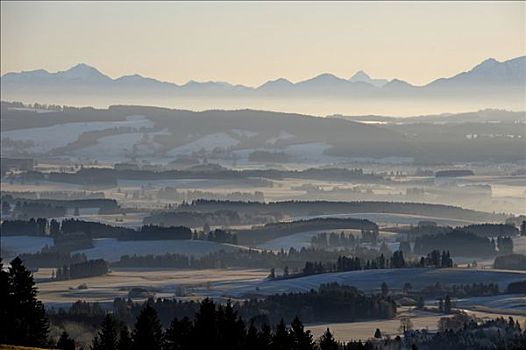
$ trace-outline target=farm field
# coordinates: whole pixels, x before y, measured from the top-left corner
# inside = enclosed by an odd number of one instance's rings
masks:
[[[410,282],[414,288],[419,288],[439,282],[443,284],[455,284],[491,281],[498,283],[503,291],[509,282],[526,279],[526,273],[497,270],[492,271],[468,269],[443,269],[437,270],[419,269],[373,270],[332,273],[285,280],[267,281],[268,269],[216,269],[194,270],[138,268],[114,268],[108,275],[67,281],[47,281],[51,275],[51,269],[40,269],[35,275],[42,300],[49,305],[66,304],[74,302],[79,299],[102,302],[111,302],[115,296],[126,297],[129,290],[134,287],[147,288],[158,296],[173,297],[178,288],[182,287],[186,290],[185,297],[197,298],[212,297],[222,299],[244,299],[251,296],[264,296],[277,293],[304,292],[317,288],[324,283],[336,282],[354,286],[367,292],[377,292],[382,282],[385,281],[391,289],[399,289],[406,282]],[[506,296],[507,301],[497,305],[499,297],[472,301],[464,300],[459,304],[464,308],[471,308],[478,305],[496,308],[522,311],[526,313],[524,296]],[[85,283],[88,289],[80,289],[76,287]]]
[[[39,292],[39,298],[48,306],[57,306],[70,304],[80,299],[93,302],[111,303],[115,297],[127,297],[128,291],[134,287],[142,287],[158,293],[159,296],[173,297],[178,287],[185,287],[188,297],[203,295],[199,293],[194,293],[194,289],[199,288],[205,290],[213,287],[218,289],[222,284],[237,283],[246,283],[250,281],[263,279],[268,275],[268,271],[260,269],[216,269],[192,270],[121,268],[115,268],[108,274],[103,276],[63,281],[47,281],[51,275],[52,269],[41,268],[35,275]],[[86,283],[87,289],[80,290],[76,287]]]
[[[446,269],[411,268],[404,269],[380,270],[367,270],[343,272],[329,273],[282,280],[261,280],[241,285],[232,284],[231,288],[223,292],[231,296],[240,297],[248,295],[269,295],[278,293],[303,292],[317,288],[322,284],[336,282],[340,284],[351,285],[365,291],[378,291],[382,282],[386,282],[390,288],[401,289],[407,281],[415,288],[421,288],[439,282],[443,284],[462,284],[489,281],[498,284],[502,291],[511,282],[522,280],[526,278],[526,271],[516,271],[450,268]]]
[[[446,315],[429,312],[413,310],[409,308],[401,308],[396,318],[389,320],[378,320],[362,322],[317,324],[306,325],[306,329],[310,330],[315,338],[321,336],[326,329],[329,328],[337,340],[346,342],[354,340],[365,340],[373,337],[374,332],[378,327],[384,336],[388,335],[392,337],[400,334],[400,317],[410,317],[415,329],[427,329],[430,331],[436,331],[438,322],[443,317],[451,317]],[[494,313],[465,310],[468,314],[481,319],[492,319],[496,317],[512,317],[521,323],[526,321],[526,317],[513,315],[502,313],[498,314]]]
[[[102,238],[100,239],[94,239],[94,247],[89,249],[76,251],[76,252],[85,254],[88,259],[94,259],[101,258],[107,261],[112,262],[118,261],[122,255],[163,255],[167,253],[197,257],[201,257],[210,253],[222,250],[227,251],[234,251],[240,249],[249,249],[245,247],[237,245],[198,240],[152,240],[130,241],[121,241],[110,238]]]

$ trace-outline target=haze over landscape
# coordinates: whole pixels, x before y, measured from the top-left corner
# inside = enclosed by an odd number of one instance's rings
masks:
[[[524,2],[108,2],[2,2],[1,7],[1,88],[0,349],[92,349],[96,350],[191,349],[403,350],[526,348],[526,29]]]

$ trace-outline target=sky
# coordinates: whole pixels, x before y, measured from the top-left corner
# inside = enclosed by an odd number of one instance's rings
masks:
[[[181,84],[190,80],[205,81],[224,81],[256,87],[268,80],[284,77],[294,82],[328,72],[347,79],[360,69],[377,78],[398,78],[416,84],[424,84],[436,78],[450,76],[469,69],[489,57],[504,60],[526,54],[525,43],[525,2],[383,2],[201,2],[11,2],[1,1],[1,73],[38,69],[52,71],[65,70],[78,63],[87,63],[114,78],[129,74],[136,74]]]

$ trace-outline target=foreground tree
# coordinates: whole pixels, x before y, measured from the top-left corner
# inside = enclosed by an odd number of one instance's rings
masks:
[[[0,344],[4,344],[8,343],[10,331],[11,324],[10,323],[10,313],[8,309],[11,305],[10,301],[11,297],[11,293],[9,279],[9,275],[3,268],[3,263],[0,257]]]
[[[102,323],[101,329],[95,337],[92,344],[91,349],[94,350],[117,350],[117,344],[118,346],[117,337],[117,330],[116,323],[112,315],[108,313],[105,317]]]
[[[8,290],[6,304],[2,308],[2,329],[0,337],[5,343],[17,345],[44,347],[48,345],[49,323],[45,315],[45,311],[41,302],[37,300],[37,292],[31,272],[23,265],[21,260],[17,257],[11,261],[11,265],[7,277],[7,287],[2,285],[2,290]],[[3,272],[0,283],[6,284],[6,276]]]
[[[151,350],[161,350],[163,346],[163,334],[162,329],[156,310],[148,304],[145,307],[138,316],[132,336],[133,342],[132,350],[142,350],[146,349]]]
[[[186,317],[182,318],[184,319],[179,320],[175,317],[172,321],[169,328],[166,330],[165,339],[165,350],[178,350],[189,349],[191,342],[191,338],[192,324],[190,320]]]
[[[314,343],[313,338],[309,330],[305,331],[303,324],[297,316],[293,320],[291,324],[290,335],[292,339],[293,345],[292,349],[297,350],[314,350],[315,346]]]
[[[132,340],[127,326],[123,325],[120,332],[119,336],[119,340],[117,344],[117,350],[131,350],[132,348]]]
[[[320,350],[338,350],[339,346],[329,329],[330,328],[327,328],[323,335],[320,338],[319,344]]]
[[[280,322],[276,327],[275,333],[273,334],[271,344],[271,350],[288,350],[292,349],[293,342],[289,333],[287,329],[283,319],[282,318]]]

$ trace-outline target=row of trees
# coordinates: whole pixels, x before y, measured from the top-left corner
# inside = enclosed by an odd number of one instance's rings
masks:
[[[6,220],[2,222],[1,227],[2,234],[9,235],[37,235],[42,236],[48,234],[57,241],[74,239],[77,235],[81,234],[88,239],[104,237],[115,237],[122,240],[176,240],[193,239],[192,231],[188,228],[183,226],[175,226],[165,227],[154,225],[145,225],[137,230],[95,222],[73,219],[65,219],[60,222],[54,219],[48,220],[44,218],[32,219],[26,220]]]
[[[292,248],[276,252],[272,251],[263,251],[248,249],[232,251],[221,251],[213,252],[200,258],[190,257],[184,255],[167,253],[167,254],[159,256],[150,255],[140,256],[135,255],[131,256],[126,255],[122,256],[118,262],[112,263],[113,266],[126,267],[165,267],[188,268],[218,268],[235,267],[258,268],[286,268],[299,273],[304,267],[306,261],[320,261],[324,263],[332,263],[342,254],[358,256],[364,259],[373,259],[379,253],[375,250],[363,248],[347,249],[335,251],[301,247],[301,249]]]
[[[107,274],[109,270],[107,262],[102,259],[95,259],[68,265],[64,265],[63,267],[57,269],[55,273],[55,280],[65,280],[83,278],[103,275]]]
[[[383,338],[379,328],[374,332],[375,342],[370,340],[366,342],[352,341],[346,344],[335,340],[329,329],[316,341],[310,331],[306,330],[300,319],[295,316],[289,327],[282,319],[272,329],[268,324],[258,325],[253,322],[245,323],[229,302],[224,306],[214,304],[210,299],[204,299],[200,304],[194,318],[174,318],[166,329],[162,326],[155,309],[149,302],[142,308],[131,331],[124,325],[115,320],[111,314],[106,315],[91,347],[94,350],[140,350],[144,349],[159,350],[214,349],[243,350],[247,349],[262,350],[383,350],[402,349],[423,349],[438,350],[442,349],[463,350],[498,349],[520,350],[526,348],[526,335],[519,323],[510,317],[507,321],[503,318],[479,322],[466,315],[462,314],[440,319],[438,332],[430,333],[426,330],[414,331],[410,319],[402,319],[400,329],[405,337]],[[73,350],[74,342],[64,333],[56,347],[65,350]]]
[[[260,328],[264,325],[276,324],[282,319],[286,322],[291,322],[296,316],[305,322],[351,322],[376,319],[392,319],[396,314],[397,306],[387,294],[368,295],[353,287],[332,283],[321,285],[319,289],[301,293],[278,294],[262,299],[251,299],[241,302],[232,303],[232,308],[244,319]],[[156,299],[150,298],[147,303],[155,309],[163,326],[167,328],[173,318],[186,318],[193,319],[200,306],[199,302],[191,300],[163,299]],[[71,322],[91,324],[102,319],[103,313],[102,309],[96,303],[92,304],[79,301],[66,310],[57,310],[49,315],[54,323],[62,324]],[[129,299],[115,298],[112,309],[115,318],[130,326],[143,308],[144,304],[134,302]]]
[[[216,304],[208,298],[200,303],[199,308],[192,320],[186,317],[180,319],[174,318],[166,329],[163,329],[156,310],[148,302],[138,316],[131,333],[128,327],[117,322],[111,314],[107,314],[102,323],[101,327],[93,341],[91,349],[96,350],[167,350],[214,349],[243,350],[247,349],[256,350],[332,350],[343,349],[350,350],[373,349],[371,343],[352,342],[346,345],[336,342],[328,328],[316,344],[310,330],[305,330],[303,323],[298,317],[294,318],[288,327],[283,319],[272,328],[267,324],[258,326],[253,322],[246,324],[229,302],[224,306]],[[64,344],[72,344],[67,335],[63,334]],[[58,347],[64,350],[71,350],[66,347]]]
[[[361,270],[380,269],[413,268],[433,267],[434,268],[447,268],[453,266],[453,262],[448,251],[443,251],[441,254],[439,250],[434,250],[418,260],[408,260],[404,257],[404,253],[400,250],[394,252],[390,258],[386,258],[383,254],[372,259],[366,259],[356,256],[338,256],[336,262],[324,263],[320,261],[316,262],[310,261],[305,262],[304,268],[300,273],[294,274],[285,274],[278,278],[290,278],[330,272],[341,272]],[[276,278],[275,274],[272,269],[269,278]]]
[[[41,251],[34,253],[30,253],[20,254],[19,256],[26,266],[34,268],[41,267],[56,267],[78,263],[87,261],[86,255],[82,254],[72,254],[69,252],[64,252],[55,250],[48,247],[44,247]]]
[[[424,235],[415,239],[414,249],[414,253],[419,254],[429,251],[433,249],[446,250],[450,251],[452,255],[457,256],[475,257],[486,256],[494,256],[496,253],[496,242],[487,238],[478,236],[472,233],[467,232],[460,229],[456,229],[452,231],[444,234]],[[513,243],[506,240],[506,245],[513,244]]]
[[[42,303],[37,300],[37,292],[31,272],[22,264],[22,260],[17,257],[11,261],[8,270],[5,271],[0,258],[0,344],[12,344],[29,346],[44,347],[50,345],[48,337],[49,331],[49,322],[46,317],[44,308]]]
[[[321,233],[312,237],[311,240],[311,246],[316,247],[322,249],[336,247],[353,247],[357,244],[357,240],[353,234],[345,234],[343,231],[339,234],[333,232],[331,233]]]

